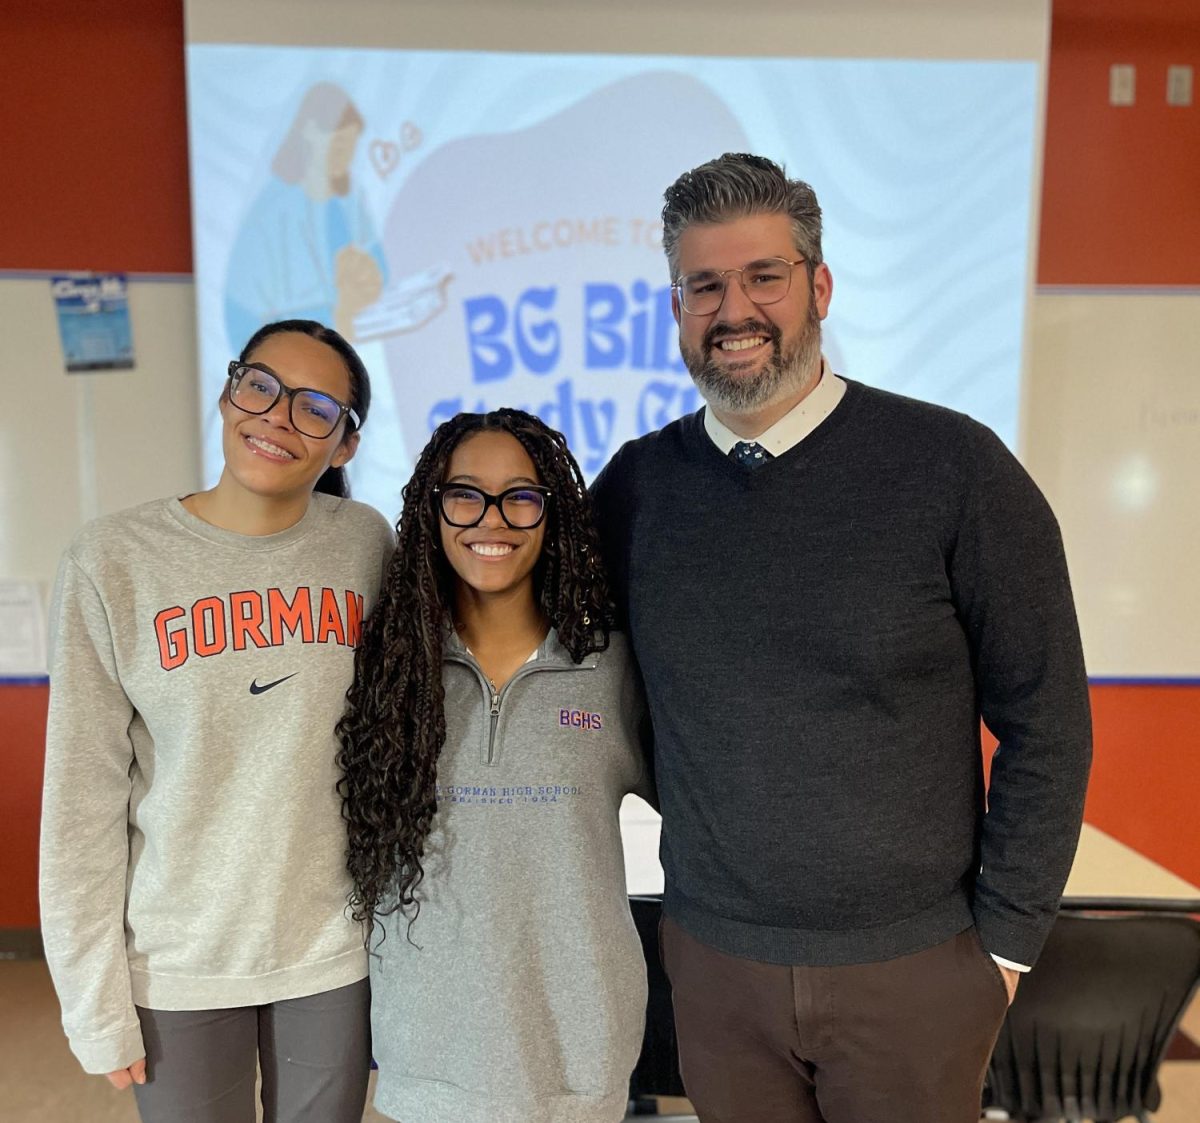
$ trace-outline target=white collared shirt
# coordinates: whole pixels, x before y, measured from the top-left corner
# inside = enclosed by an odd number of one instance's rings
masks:
[[[816,386],[787,413],[762,433],[753,438],[744,438],[735,433],[722,423],[708,406],[704,412],[704,425],[709,437],[726,456],[739,441],[752,440],[773,456],[780,456],[812,433],[833,411],[841,401],[846,391],[846,382],[830,371],[826,362],[822,360],[821,376]]]

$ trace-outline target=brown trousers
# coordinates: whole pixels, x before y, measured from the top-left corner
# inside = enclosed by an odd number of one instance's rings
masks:
[[[788,967],[729,956],[696,941],[673,922],[665,919],[660,932],[664,964],[671,982],[683,1081],[702,1123],[975,1123],[980,1117],[982,1078],[1008,1005],[1004,978],[972,928],[931,949],[879,963],[831,967]]]

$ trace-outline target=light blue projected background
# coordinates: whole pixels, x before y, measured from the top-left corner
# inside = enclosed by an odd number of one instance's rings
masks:
[[[726,150],[768,154],[815,187],[825,212],[825,254],[836,282],[824,346],[835,370],[865,382],[965,410],[1015,444],[1029,245],[1037,76],[1033,62],[732,59],[361,50],[195,45],[188,47],[190,131],[206,482],[214,481],[222,463],[216,404],[227,363],[259,322],[299,314],[348,325],[373,375],[375,400],[360,454],[350,466],[354,492],[394,518],[413,459],[435,425],[459,410],[523,405],[564,431],[590,479],[621,443],[699,406],[679,360],[657,223],[663,190],[680,172]],[[322,120],[350,105],[363,125],[342,136],[345,175],[332,198],[321,198],[324,172],[336,162]],[[352,258],[383,281],[378,299],[355,303]]]

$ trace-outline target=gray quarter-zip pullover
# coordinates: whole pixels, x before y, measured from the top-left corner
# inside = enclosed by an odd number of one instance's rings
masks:
[[[623,796],[643,783],[644,705],[623,636],[576,666],[553,634],[498,693],[455,637],[448,638],[444,671],[447,737],[438,768],[438,813],[426,849],[420,913],[410,932],[399,913],[384,920],[385,937],[371,960],[373,1042],[380,1070],[374,1103],[379,1110],[405,1123],[594,1123],[621,1120],[642,1038],[646,993],[644,961],[628,907],[618,815]]]

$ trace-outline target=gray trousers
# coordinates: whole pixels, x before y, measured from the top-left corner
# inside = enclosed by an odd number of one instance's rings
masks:
[[[363,981],[327,992],[267,1005],[203,1011],[160,1011],[137,1008],[146,1049],[147,1083],[133,1086],[142,1123],[255,1123],[256,1069],[261,1069],[263,1123],[360,1123],[364,1108],[371,1060],[368,980]]]

